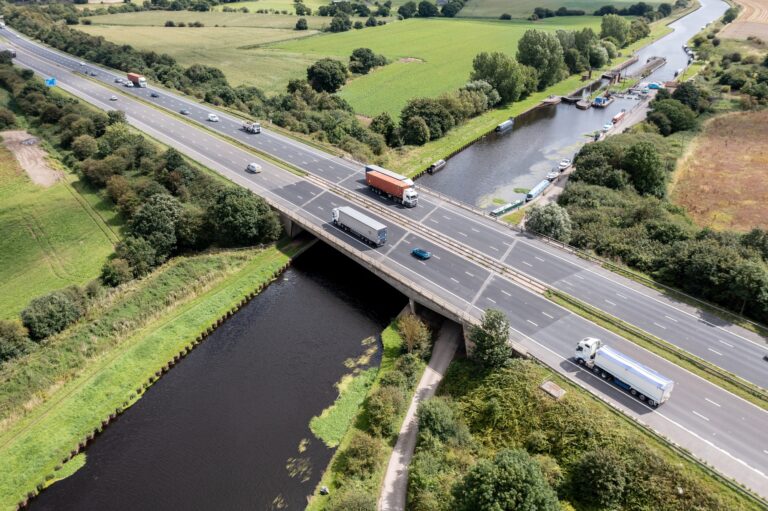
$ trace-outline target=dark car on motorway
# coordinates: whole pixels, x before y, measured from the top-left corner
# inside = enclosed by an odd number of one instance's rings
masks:
[[[415,248],[411,251],[411,255],[415,257],[420,260],[424,261],[430,259],[432,255],[431,252],[425,250],[420,248]]]
[[[158,93],[156,92],[151,92],[150,96],[153,98],[158,98],[160,97]]]
[[[179,112],[183,115],[190,115],[190,111],[186,109],[183,109]]]

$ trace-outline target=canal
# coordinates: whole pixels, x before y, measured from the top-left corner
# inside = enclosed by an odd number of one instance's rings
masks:
[[[502,134],[492,133],[451,158],[440,172],[433,175],[425,175],[418,180],[418,184],[484,209],[492,209],[495,204],[510,202],[524,197],[527,190],[534,187],[563,158],[571,158],[592,135],[623,109],[629,110],[637,104],[636,100],[618,99],[606,109],[579,110],[573,105],[563,103],[536,108],[516,118],[514,128]],[[686,66],[688,57],[681,47],[708,23],[721,17],[729,5],[721,0],[700,0],[701,8],[669,25],[674,31],[637,52],[640,60],[628,69],[629,73],[646,62],[649,56],[667,57],[667,63],[649,76],[647,81],[666,81],[672,79],[675,71]]]
[[[293,266],[148,390],[147,394],[102,433],[87,450],[87,464],[73,475],[47,489],[29,506],[34,510],[204,510],[303,509],[333,453],[309,431],[309,420],[333,403],[338,393],[333,385],[349,371],[344,362],[364,354],[363,339],[377,335],[406,304],[406,299],[372,274],[320,242],[294,261]]]

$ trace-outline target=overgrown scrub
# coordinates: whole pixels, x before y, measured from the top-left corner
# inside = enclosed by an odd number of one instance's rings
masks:
[[[410,472],[408,508],[416,511],[456,509],[465,505],[471,492],[463,482],[464,474],[473,473],[477,484],[500,481],[530,495],[545,495],[549,491],[555,491],[563,509],[591,510],[596,509],[655,510],[664,511],[757,509],[754,505],[712,479],[694,464],[684,460],[641,429],[597,402],[580,389],[564,382],[537,363],[516,359],[505,368],[479,373],[475,364],[466,360],[457,360],[451,366],[439,391],[441,404],[423,408],[424,426]],[[517,463],[526,464],[529,455],[541,475],[500,479],[493,466],[504,453],[522,449],[525,453]],[[547,379],[553,379],[569,392],[556,402],[537,387]],[[439,432],[459,428],[463,423],[470,429],[472,439],[459,442]],[[440,422],[430,418],[437,414],[429,408],[439,409]],[[584,483],[591,485],[586,493]]]

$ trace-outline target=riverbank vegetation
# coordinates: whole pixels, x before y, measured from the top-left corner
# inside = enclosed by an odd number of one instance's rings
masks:
[[[261,249],[250,249],[177,257],[145,277],[113,290],[103,290],[93,298],[86,314],[75,324],[49,339],[35,350],[0,368],[0,464],[7,469],[0,483],[0,508],[11,508],[40,483],[54,477],[73,447],[100,426],[102,420],[119,409],[123,410],[141,396],[145,383],[167,362],[194,342],[197,336],[251,293],[268,283],[307,242],[300,241]]]
[[[431,350],[431,331],[425,322],[416,316],[406,313],[396,320],[383,331],[381,336],[383,349],[381,363],[366,394],[357,400],[357,405],[346,421],[347,428],[342,431],[343,437],[311,500],[307,509],[311,511],[328,510],[375,510],[381,484],[389,458],[414,389],[420,378]],[[361,382],[370,378],[367,370],[353,377]],[[320,490],[325,486],[330,494],[324,495]],[[342,393],[337,403],[347,398]]]

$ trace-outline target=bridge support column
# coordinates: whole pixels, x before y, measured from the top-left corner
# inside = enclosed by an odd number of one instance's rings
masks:
[[[409,312],[414,315],[416,314],[416,303],[414,299],[413,298],[409,298],[409,302],[408,306],[409,308]]]
[[[295,223],[288,217],[279,213],[280,220],[286,234],[290,238],[294,238],[303,232],[305,232],[303,228]]]

